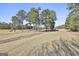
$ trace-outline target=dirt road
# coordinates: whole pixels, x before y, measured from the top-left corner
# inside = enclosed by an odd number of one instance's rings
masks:
[[[76,56],[74,55],[79,55],[79,32],[75,33],[77,32],[68,32],[64,30],[59,30],[61,31],[53,32],[43,32],[43,33],[39,35],[35,35],[31,37],[25,38],[27,37],[23,38],[21,39],[23,40],[18,40],[5,43],[4,44],[0,44],[0,53],[7,53],[9,55],[20,55],[18,56],[22,55],[20,56],[24,55],[22,56],[27,55],[36,55],[34,56],[39,55],[40,57],[40,55],[44,56],[48,55],[49,56],[55,56],[53,55],[60,56],[71,56],[69,55],[74,56],[72,55]]]
[[[10,38],[4,40],[0,40],[0,44],[6,43],[18,40],[23,40],[21,39],[32,37],[33,36],[43,34],[41,33],[33,33],[33,34],[20,36],[16,37]]]

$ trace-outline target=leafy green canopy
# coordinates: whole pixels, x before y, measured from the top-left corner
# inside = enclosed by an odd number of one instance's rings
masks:
[[[53,11],[51,11],[47,9],[45,10],[43,10],[41,14],[42,22],[45,26],[46,28],[50,28],[52,31],[55,25],[55,22],[57,18],[56,19],[56,15],[55,11],[51,10]]]
[[[65,26],[66,28],[71,30],[72,31],[79,31],[79,4],[75,4],[71,3],[73,4],[68,4],[68,9],[70,12],[65,23]]]
[[[23,27],[23,21],[25,20],[29,22],[28,25],[29,23],[31,27],[32,24],[34,29],[39,29],[39,26],[41,26],[41,24],[45,26],[46,29],[50,29],[53,30],[55,25],[55,22],[57,18],[56,19],[56,15],[55,11],[47,9],[43,10],[41,10],[40,6],[38,9],[34,8],[31,8],[29,12],[25,13],[27,12],[23,10],[17,11],[19,12],[15,15],[17,16],[12,16],[12,23],[14,28],[18,28],[16,27],[19,26]]]

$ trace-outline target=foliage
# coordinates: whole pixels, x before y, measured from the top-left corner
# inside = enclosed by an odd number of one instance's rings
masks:
[[[48,28],[52,30],[53,30],[55,25],[56,15],[55,11],[51,10],[53,11],[51,11],[47,9],[45,10],[43,10],[41,16],[42,20],[42,24],[44,24],[47,30]]]
[[[22,10],[19,10],[17,14],[16,13],[17,18],[18,16],[19,26],[22,27],[23,30],[23,21],[25,20],[26,16],[26,11]]]
[[[68,6],[68,10],[70,10],[70,12],[66,20],[65,24],[65,28],[70,29],[72,31],[79,31],[79,4],[75,4],[71,3],[73,4],[68,4],[69,8]]]
[[[9,23],[9,24],[4,22],[0,22],[0,29],[10,29],[11,27],[11,23]]]
[[[12,19],[12,24],[10,24],[12,30],[21,29],[25,29],[23,28],[28,29],[26,28],[32,29],[32,28],[36,30],[40,29],[43,24],[45,28],[49,30],[49,29],[52,30],[53,30],[55,26],[55,22],[57,18],[56,17],[56,12],[52,10],[47,9],[43,10],[41,10],[40,6],[39,8],[35,9],[37,8],[31,8],[29,12],[28,10],[27,14],[25,10],[19,10],[15,16],[12,16],[11,21]],[[24,25],[23,22],[25,19],[27,23]]]

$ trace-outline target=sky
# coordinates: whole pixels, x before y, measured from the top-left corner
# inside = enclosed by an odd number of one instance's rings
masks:
[[[67,9],[67,7],[68,7],[66,3],[0,3],[0,22],[7,22],[7,23],[11,22],[11,17],[16,15],[16,13],[20,10],[25,10],[26,12],[31,11],[29,10],[33,7],[38,8],[39,6],[42,10],[46,9],[53,10],[56,12],[57,17],[56,24],[54,25],[58,26],[64,24],[67,16],[69,12]]]

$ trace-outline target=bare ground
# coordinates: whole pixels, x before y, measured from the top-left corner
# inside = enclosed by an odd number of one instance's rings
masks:
[[[60,30],[56,32],[44,32],[41,34],[38,33],[31,35],[28,36],[28,35],[17,37],[16,37],[9,39],[5,40],[1,41],[4,42],[2,44],[1,42],[0,40],[1,45],[0,43],[0,53],[5,53],[6,55],[6,53],[11,56],[79,56],[79,32],[67,32],[67,31],[63,29],[61,30]]]
[[[6,43],[18,40],[22,40],[22,39],[31,37],[37,35],[42,34],[40,33],[33,33],[33,34],[20,36],[18,37],[9,38],[4,40],[0,40],[0,44]]]

